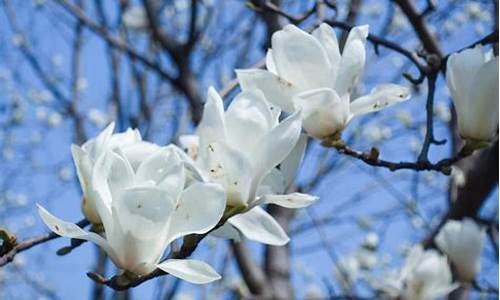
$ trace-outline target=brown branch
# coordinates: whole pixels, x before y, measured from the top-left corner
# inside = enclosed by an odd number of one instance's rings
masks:
[[[235,242],[231,241],[231,247],[237,263],[238,267],[243,278],[252,295],[266,298],[270,297],[270,292],[267,281],[267,276],[262,270],[252,259],[248,249],[243,242]]]
[[[11,262],[15,258],[16,254],[20,253],[40,244],[59,238],[60,236],[52,232],[45,234],[40,236],[25,240],[16,244],[9,252],[0,257],[0,267],[1,267]],[[84,219],[75,224],[82,228],[90,224],[87,220]]]

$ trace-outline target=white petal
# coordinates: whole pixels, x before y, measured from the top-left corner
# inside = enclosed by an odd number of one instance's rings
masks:
[[[298,87],[271,72],[259,69],[249,69],[241,70],[235,70],[242,90],[246,91],[258,89],[262,91],[266,97],[266,99],[286,112],[290,112],[294,111],[292,100],[293,95],[299,92]]]
[[[85,152],[82,148],[78,146],[73,144],[71,148],[72,157],[76,167],[78,177],[83,194],[82,210],[87,220],[94,224],[102,223],[96,209],[95,204],[96,200],[92,197],[93,195],[90,190],[91,186],[91,179],[93,163],[90,158],[87,152]]]
[[[115,251],[117,255],[117,261],[114,261],[120,268],[134,272],[147,271],[142,266],[139,270],[138,267],[145,264],[149,265],[157,263],[168,245],[166,242],[170,218],[174,210],[175,202],[164,190],[153,187],[135,187],[126,189],[121,195],[120,199],[116,199],[112,204],[113,230],[106,229],[107,238],[110,245]]]
[[[249,195],[252,182],[255,173],[251,162],[241,153],[235,150],[223,143],[213,143],[208,146],[208,156],[205,162],[208,176],[212,182],[220,183],[224,188],[226,192],[227,202],[228,205],[245,205],[249,199]]]
[[[59,219],[51,214],[44,208],[41,205],[37,204],[39,214],[44,222],[49,228],[50,230],[59,235],[65,237],[85,240],[93,242],[102,248],[109,256],[114,258],[115,254],[113,250],[108,243],[104,238],[97,234],[92,232],[88,232],[79,227],[73,223],[63,221]]]
[[[235,226],[244,236],[251,240],[257,241],[266,244],[280,246],[284,245],[289,242],[289,238],[283,229],[273,217],[259,207],[256,207],[245,213],[230,218],[228,222]]]
[[[224,191],[220,185],[208,183],[194,183],[184,190],[173,213],[168,236],[168,243],[176,238],[193,233],[200,234],[205,233],[217,225],[223,215],[226,204],[226,199]]]
[[[410,92],[409,88],[400,85],[392,84],[384,84],[376,87],[369,94],[365,96],[360,97],[351,102],[350,111],[352,115],[358,115],[376,111],[380,110],[386,107],[410,99]]]
[[[257,145],[253,150],[253,155],[252,160],[255,170],[254,180],[252,183],[252,189],[250,193],[250,197],[254,197],[258,186],[265,175],[272,169],[283,161],[295,146],[299,138],[301,129],[300,110],[286,119],[260,139],[256,144]]]
[[[299,167],[304,155],[307,144],[308,139],[306,134],[301,134],[296,145],[289,154],[280,165],[280,170],[283,175],[285,182],[285,187],[289,187],[293,181],[295,177]]]
[[[303,121],[302,126],[309,135],[321,139],[332,135],[342,131],[349,121],[349,103],[348,94],[345,94],[344,97],[339,97],[335,90],[327,88],[310,90],[300,94],[294,98],[294,102],[297,107],[302,109],[302,116]]]
[[[335,89],[341,97],[345,93],[350,93],[355,84],[360,76],[365,64],[366,55],[365,48],[365,44],[368,33],[368,25],[360,26],[355,27],[350,31],[342,53],[341,63],[337,77]]]
[[[227,222],[225,224],[210,233],[211,236],[214,236],[220,238],[233,240],[237,242],[241,241],[242,239],[241,234],[234,226]]]
[[[280,195],[268,195],[264,196],[264,203],[270,203],[278,205],[283,207],[290,208],[301,208],[306,207],[312,204],[320,198],[318,197],[307,194],[299,193],[290,193],[292,194]]]
[[[226,111],[225,115],[226,131],[227,135],[226,139],[226,143],[233,148],[238,149],[249,158],[249,153],[262,136],[268,132],[274,125],[275,120],[261,90],[252,90],[250,91],[244,91],[237,95]]]
[[[312,32],[312,34],[323,46],[326,50],[329,59],[332,67],[334,77],[330,78],[332,83],[330,87],[334,88],[333,84],[336,80],[336,75],[338,74],[338,70],[341,62],[341,58],[339,46],[335,31],[326,23],[322,23],[321,25]]]
[[[84,150],[89,153],[90,157],[91,157],[96,160],[98,156],[99,156],[104,152],[108,145],[108,143],[113,133],[114,128],[116,123],[112,122],[94,139],[90,140],[82,146],[83,150]]]
[[[203,116],[197,130],[197,133],[200,138],[200,148],[205,148],[208,144],[219,141],[224,141],[226,135],[225,131],[224,112],[223,102],[219,95],[213,87],[210,87],[208,93],[207,100],[204,106]]]
[[[186,134],[188,135],[182,135],[178,138],[179,142],[179,146],[194,160],[196,160],[198,156],[199,146],[199,139],[198,135],[190,134]]]
[[[110,137],[108,147],[111,148],[120,147],[133,144],[138,143],[142,141],[142,138],[138,129],[134,129],[128,128],[125,132],[119,133],[114,134]]]
[[[149,142],[142,141],[137,143],[124,146],[119,148],[119,149],[127,159],[134,170],[137,170],[138,167],[146,157],[148,157],[159,150],[161,148],[157,145]]]
[[[174,276],[195,284],[203,284],[211,282],[220,279],[221,277],[214,269],[207,264],[201,261],[190,259],[169,259],[157,265],[158,268]]]
[[[471,84],[478,71],[485,62],[485,58],[481,47],[474,47],[476,48],[466,49],[459,53],[455,53],[451,54],[447,61],[446,70],[446,80],[453,100],[458,110],[466,110],[468,105],[466,96],[471,88],[475,88]],[[461,111],[456,111],[460,115]]]
[[[287,187],[284,176],[282,172],[276,168],[274,168],[265,175],[257,189],[257,198],[268,194],[280,194],[285,191]],[[252,204],[255,205],[257,204]]]
[[[334,79],[331,64],[325,49],[317,39],[293,25],[286,25],[283,29],[274,33],[272,37],[272,53],[278,74],[283,78],[303,90],[308,89],[312,89],[331,86]]]
[[[141,185],[151,182],[165,190],[173,199],[177,199],[184,188],[185,180],[185,173],[181,161],[177,155],[167,148],[163,148],[147,158],[139,167],[136,174],[136,184]]]
[[[499,59],[496,57],[483,65],[478,71],[471,83],[471,87],[468,91],[467,98],[469,102],[467,106],[460,108],[464,111],[458,115],[458,120],[459,130],[462,137],[477,140],[484,140],[488,141],[494,138],[497,131],[499,115],[498,113],[499,105],[499,70]],[[464,120],[459,118],[466,118]]]
[[[113,151],[107,151],[98,158],[94,166],[92,177],[92,194],[94,198],[96,209],[102,221],[105,228],[112,228],[111,211],[111,204],[114,199],[118,199],[121,193],[124,189],[133,185],[135,176],[131,166],[123,156]]]
[[[268,50],[266,54],[266,69],[270,72],[276,75],[278,74],[277,71],[274,61],[274,59],[272,53],[272,49],[268,49]]]

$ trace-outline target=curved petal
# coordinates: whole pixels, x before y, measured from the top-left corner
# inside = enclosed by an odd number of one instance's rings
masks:
[[[276,75],[278,74],[277,71],[272,53],[272,49],[268,49],[268,50],[266,53],[265,64],[266,62],[266,69],[270,72]]]
[[[185,134],[187,135],[183,135],[179,136],[178,141],[179,146],[194,160],[196,160],[198,156],[199,146],[199,139],[198,135],[192,134]]]
[[[220,185],[209,183],[198,183],[191,184],[185,191],[183,191],[172,215],[167,242],[167,244],[179,237],[194,233],[199,234],[205,233],[217,225],[223,215],[226,204],[226,199],[224,191]]]
[[[44,222],[50,230],[59,235],[65,237],[85,240],[93,242],[99,246],[112,258],[116,257],[115,253],[108,243],[104,238],[97,234],[92,232],[88,232],[79,227],[73,223],[63,221],[59,219],[51,214],[44,208],[41,205],[37,204],[39,214]]]
[[[284,176],[281,171],[276,168],[274,168],[265,175],[258,187],[256,196],[259,197],[269,194],[279,194],[284,192],[287,186],[285,180]],[[251,205],[259,205],[254,203]]]
[[[466,96],[471,88],[473,79],[485,61],[485,57],[481,46],[470,48],[471,49],[466,49],[458,53],[451,54],[448,59],[446,65],[446,79],[452,98],[456,105],[457,109],[467,109]]]
[[[365,64],[366,55],[365,48],[365,44],[369,29],[368,25],[354,27],[350,31],[343,50],[341,62],[335,85],[335,89],[340,96],[342,96],[346,93],[350,93],[355,84],[360,76]]]
[[[458,115],[459,118],[465,118],[465,120],[458,119],[458,123],[461,136],[465,138],[470,138],[476,140],[489,140],[493,139],[497,131],[499,115],[498,111],[499,107],[499,58],[496,57],[483,65],[478,71],[471,83],[471,87],[468,91],[467,98],[469,101],[468,105],[462,108],[463,113]]]
[[[351,102],[350,107],[350,111],[352,115],[358,115],[376,111],[380,110],[386,107],[410,99],[410,88],[399,85],[393,84],[384,84],[376,87],[369,94],[365,96],[360,97]]]
[[[253,154],[251,160],[254,165],[254,176],[250,194],[250,198],[255,197],[256,189],[265,175],[272,169],[283,161],[295,146],[299,138],[301,129],[300,111],[298,111],[290,116],[269,132],[258,141],[252,152]]]
[[[138,143],[142,141],[142,138],[138,129],[133,129],[129,128],[124,132],[114,134],[110,137],[108,147],[112,148]]]
[[[277,75],[265,70],[257,69],[247,69],[243,70],[236,70],[238,80],[243,91],[258,89],[262,91],[266,97],[267,100],[278,107],[287,112],[294,112],[294,107],[292,101],[292,96],[300,91],[297,86],[296,86]]]
[[[341,61],[341,58],[339,46],[335,31],[326,23],[322,23],[321,25],[312,32],[312,34],[323,46],[326,50],[329,59],[331,64],[333,76],[331,79],[332,84],[328,87],[334,88],[334,83],[336,80],[336,76],[337,76]]]
[[[89,153],[90,157],[95,160],[102,153],[103,153],[113,133],[114,128],[116,123],[111,122],[97,137],[88,141],[82,146],[83,150]]]
[[[273,217],[259,207],[256,207],[243,214],[236,215],[227,221],[234,226],[246,237],[251,240],[257,241],[266,244],[280,246],[284,245],[289,242],[289,238],[283,229]]]
[[[141,185],[149,182],[162,188],[174,199],[178,199],[184,187],[185,181],[185,172],[182,163],[176,154],[166,148],[163,148],[145,160],[139,167],[136,174],[136,184]]]
[[[304,156],[305,151],[307,144],[308,137],[304,134],[301,134],[295,146],[292,150],[280,165],[280,170],[283,175],[285,182],[285,188],[289,187],[293,181]]]
[[[111,230],[113,223],[111,219],[111,208],[113,200],[119,198],[121,193],[124,189],[133,185],[135,176],[131,166],[123,156],[113,151],[107,151],[100,156],[95,163],[92,175],[92,194],[95,200],[96,209],[106,230]]]
[[[91,187],[92,162],[87,152],[86,152],[80,147],[76,145],[72,144],[71,147],[71,151],[74,163],[76,168],[77,174],[83,194],[82,206],[82,210],[87,220],[94,224],[98,224],[101,223],[101,220],[96,209],[95,203],[96,199],[94,199],[93,194],[90,189]]]
[[[234,226],[229,223],[226,222],[225,224],[211,232],[210,235],[213,236],[220,238],[233,240],[237,242],[241,241],[242,238],[240,233]]]
[[[211,181],[221,184],[224,188],[226,192],[227,202],[228,205],[245,205],[249,199],[249,195],[252,181],[255,175],[253,167],[250,161],[241,153],[229,147],[224,143],[214,143],[209,145],[208,156],[205,162],[207,166],[206,170]]]
[[[154,187],[132,187],[123,191],[120,198],[112,202],[112,214],[114,225],[113,231],[106,231],[108,241],[112,248],[115,249],[118,259],[115,263],[121,268],[127,270],[137,272],[137,266],[145,264],[156,264],[168,245],[166,241],[170,218],[174,210],[175,202],[164,190]]]
[[[200,150],[206,147],[208,144],[219,141],[224,141],[226,134],[226,129],[224,118],[224,109],[222,100],[214,88],[210,87],[208,91],[207,101],[204,106],[203,116],[197,130],[197,133],[200,138]]]
[[[229,146],[240,150],[248,159],[250,152],[262,136],[268,132],[274,125],[274,119],[268,104],[260,90],[252,90],[250,91],[244,91],[237,96],[228,108],[225,114],[226,130],[227,135],[226,142]]]
[[[278,205],[283,207],[290,208],[301,208],[306,207],[312,204],[319,199],[319,197],[301,193],[290,193],[292,194],[280,195],[268,195],[264,196],[264,203],[270,203]]]
[[[283,29],[274,33],[272,37],[272,53],[278,74],[286,80],[304,90],[331,86],[334,79],[331,64],[325,49],[316,38],[293,25],[286,25]]]
[[[190,259],[169,259],[157,265],[158,268],[174,276],[195,284],[203,284],[211,282],[220,279],[221,277],[214,269],[207,264],[201,261]]]
[[[309,135],[321,139],[332,135],[342,131],[349,121],[349,102],[347,93],[344,97],[339,97],[335,90],[327,88],[319,89],[307,91],[298,95],[294,98],[294,102],[297,107],[301,108],[303,121],[302,126]]]
[[[159,150],[161,146],[148,142],[143,141],[128,145],[118,148],[122,152],[124,157],[126,157],[133,169],[133,170],[137,170],[138,167],[142,162],[145,158],[151,155]]]

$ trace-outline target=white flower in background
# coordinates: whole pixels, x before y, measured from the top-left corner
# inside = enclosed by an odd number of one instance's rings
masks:
[[[113,148],[108,146],[107,150],[97,158],[89,181],[97,213],[104,227],[105,238],[95,233],[85,231],[76,225],[58,219],[47,212],[43,207],[39,206],[39,212],[44,221],[51,230],[61,236],[92,241],[102,248],[119,268],[136,275],[145,275],[158,268],[175,276],[194,283],[206,283],[221,278],[210,266],[200,261],[183,259],[170,259],[158,264],[163,254],[171,242],[185,235],[205,233],[214,227],[222,217],[226,204],[224,192],[218,184],[196,182],[185,188],[186,178],[184,163],[172,147],[163,147],[149,155],[142,155],[140,164],[136,167],[125,153],[131,149],[124,148]],[[104,146],[98,140],[104,138],[100,135],[95,142],[96,146]],[[108,138],[111,134],[112,126],[108,128]]]
[[[365,237],[363,242],[363,246],[370,249],[376,249],[378,246],[380,241],[379,236],[376,232],[369,232]]]
[[[88,86],[88,80],[86,78],[82,77],[81,77],[77,79],[76,88],[77,86],[78,91],[81,91],[79,92],[86,90]]]
[[[454,184],[458,187],[462,187],[466,184],[467,180],[466,174],[465,173],[460,167],[456,166],[452,166],[451,169],[451,177]]]
[[[62,181],[68,182],[69,181],[72,179],[72,174],[70,168],[67,166],[63,166],[65,167],[60,168],[58,173],[59,177]]]
[[[24,45],[26,41],[23,35],[18,33],[14,33],[12,37],[12,43],[14,47],[20,47]]]
[[[480,226],[472,219],[466,218],[460,221],[452,220],[448,220],[444,226],[440,230],[434,241],[439,249],[445,253],[451,261],[455,269],[459,279],[464,282],[469,282],[473,281],[476,275],[480,270],[480,259],[485,237],[485,229]]]
[[[197,164],[203,172],[206,180],[221,184],[226,192],[228,207],[236,212],[243,213],[230,218],[228,222],[240,230],[247,238],[269,244],[282,245],[288,242],[289,238],[279,224],[266,212],[256,205],[267,203],[271,203],[290,208],[296,208],[308,206],[318,198],[300,193],[281,195],[292,182],[304,152],[307,138],[300,135],[301,125],[299,114],[295,113],[281,122],[278,119],[280,112],[278,108],[270,106],[260,91],[247,91],[237,95],[225,112],[222,100],[214,89],[210,87],[202,119],[197,131],[199,138],[199,147],[197,151]],[[235,236],[236,232],[228,224],[220,229],[221,236]],[[191,138],[191,147],[197,141]],[[275,168],[280,164],[280,169]]]
[[[325,297],[324,293],[320,287],[316,284],[309,284],[306,288],[305,295],[305,299],[307,300],[311,300],[324,299]]]
[[[53,113],[50,113],[47,120],[47,124],[51,127],[57,127],[62,123],[63,119],[62,115],[60,113],[56,112],[51,112]]]
[[[355,256],[360,268],[364,269],[369,270],[373,268],[377,265],[379,260],[378,257],[377,253],[372,249],[365,248],[361,247],[356,253]]]
[[[37,120],[42,121],[43,121],[47,120],[48,116],[48,111],[46,107],[42,106],[37,106],[39,107],[36,107],[35,113]]]
[[[272,35],[272,48],[268,51],[266,59],[267,70],[253,69],[236,71],[242,90],[246,91],[254,89],[259,89],[263,91],[267,99],[287,112],[292,112],[302,108],[303,127],[310,135],[317,138],[324,138],[340,134],[352,117],[358,115],[380,110],[385,107],[409,98],[409,88],[394,84],[386,84],[375,87],[370,94],[351,100],[351,93],[361,76],[365,63],[365,44],[368,33],[368,26],[359,26],[352,29],[349,34],[342,54],[341,55],[335,33],[329,25],[322,24],[310,34],[305,32],[293,25],[288,25]]]
[[[494,138],[497,130],[498,122],[499,96],[498,83],[499,79],[498,68],[498,57],[492,57],[491,53],[485,53],[480,45],[471,49],[467,49],[461,52],[452,54],[448,59],[447,64],[446,78],[447,82],[457,114],[457,119],[459,132],[462,138],[471,142],[487,142]]]
[[[89,110],[87,115],[90,121],[97,127],[102,127],[108,123],[109,122],[109,118],[107,114],[97,109],[94,108]]]
[[[451,112],[450,109],[447,104],[443,103],[444,102],[439,102],[434,108],[434,113],[437,118],[444,122],[450,122],[452,118]]]
[[[355,283],[358,279],[360,275],[360,266],[358,260],[352,256],[343,257],[339,260],[334,273],[338,279],[342,286],[343,290],[350,290]]]
[[[379,289],[394,298],[399,296],[400,299],[407,300],[435,300],[448,294],[459,286],[453,283],[451,271],[445,256],[441,255],[435,250],[424,250],[421,245],[417,245],[412,248],[407,258],[405,265],[401,271],[398,278],[391,276],[383,276],[371,283]]]
[[[109,149],[114,150],[119,150],[127,159],[131,164],[134,169],[137,169],[139,164],[148,156],[157,151],[160,147],[156,145],[142,140],[140,133],[137,129],[133,130],[129,128],[126,132],[113,134],[114,123],[111,123],[108,127],[101,132],[98,136],[89,140],[81,146],[73,145],[71,147],[72,156],[76,167],[79,180],[83,193],[82,210],[86,218],[91,222],[95,224],[102,223],[96,210],[94,195],[92,192],[91,179],[95,163],[99,157]]]
[[[132,6],[126,9],[126,10],[123,14],[122,19],[125,26],[131,29],[135,29],[138,30],[147,28],[148,24],[147,14],[142,5],[141,6],[137,5],[139,6]]]

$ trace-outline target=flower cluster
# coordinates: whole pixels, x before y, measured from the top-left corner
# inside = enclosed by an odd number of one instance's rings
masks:
[[[485,237],[485,230],[472,220],[466,218],[460,221],[454,220],[448,220],[440,230],[434,240],[437,247],[445,254],[440,254],[437,250],[433,249],[424,250],[421,245],[416,245],[410,250],[405,264],[399,274],[394,273],[390,276],[385,276],[384,280],[371,280],[371,286],[385,293],[388,297],[412,300],[431,300],[445,296],[458,287],[459,283],[454,283],[449,262],[455,271],[459,282],[463,285],[471,284],[480,269],[480,257]]]
[[[190,259],[176,259],[165,254],[174,240],[196,234],[210,234],[218,237],[236,239],[246,238],[272,245],[285,245],[290,239],[277,221],[259,205],[273,204],[289,208],[303,208],[319,199],[311,195],[289,191],[305,151],[308,136],[336,141],[354,116],[373,112],[408,99],[411,95],[408,88],[394,84],[381,84],[365,96],[355,97],[355,89],[361,77],[366,60],[365,45],[368,35],[368,26],[353,27],[341,52],[333,28],[323,23],[310,34],[293,25],[287,25],[272,36],[272,48],[267,51],[266,70],[254,69],[236,71],[241,91],[225,110],[223,101],[213,87],[209,89],[202,120],[194,134],[179,137],[180,144],[186,151],[173,144],[162,146],[143,140],[137,128],[114,134],[113,122],[98,135],[81,146],[73,145],[71,149],[83,195],[82,210],[85,216],[94,226],[94,232],[88,232],[74,224],[62,221],[39,206],[40,215],[51,230],[61,236],[92,241],[101,247],[128,278],[147,275],[157,268],[193,283],[205,283],[221,278],[210,266],[201,261]],[[491,140],[496,132],[498,116],[498,60],[482,53],[479,47],[452,55],[448,60],[447,80],[457,110],[459,129],[463,138],[477,143]],[[417,248],[411,252],[405,267],[396,281],[381,288],[406,299],[433,299],[455,289],[446,257],[436,251]],[[436,238],[436,244],[449,258],[457,270],[460,280],[471,281],[477,271],[483,233],[475,224],[467,221],[450,221]],[[366,270],[377,263],[373,253],[379,240],[372,237],[358,257]],[[473,243],[477,249],[466,248]]]

